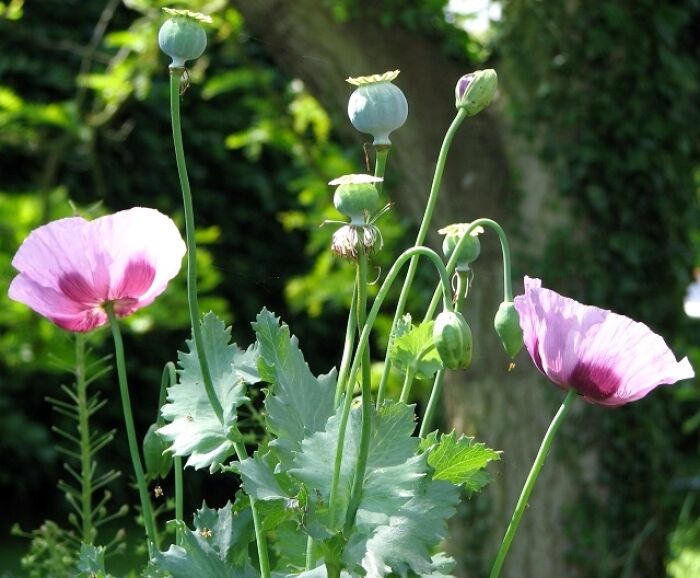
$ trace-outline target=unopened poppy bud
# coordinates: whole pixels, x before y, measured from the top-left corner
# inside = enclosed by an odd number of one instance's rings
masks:
[[[401,127],[405,123],[408,113],[408,103],[401,89],[391,82],[399,75],[399,70],[365,77],[348,78],[347,82],[358,87],[350,97],[348,105],[348,114],[352,124],[358,131],[372,135],[374,139],[373,144],[377,146],[388,146],[392,144],[389,138],[390,133]]]
[[[157,424],[152,424],[145,435],[143,442],[143,449],[146,474],[150,479],[163,478],[167,476],[172,466],[173,458],[169,453],[165,453],[168,448],[167,442],[155,432],[158,428]]]
[[[351,224],[361,225],[369,222],[371,215],[377,212],[380,207],[380,198],[375,183],[382,182],[381,178],[363,174],[352,174],[343,176],[333,180],[328,184],[337,186],[333,199],[336,209],[341,213],[351,219]]]
[[[171,17],[163,23],[159,31],[158,38],[160,48],[166,54],[172,58],[171,68],[184,68],[187,60],[194,60],[202,55],[207,45],[207,37],[201,23],[211,23],[211,17],[187,10],[163,9]]]
[[[456,271],[469,271],[469,265],[479,257],[480,253],[480,242],[477,236],[485,231],[478,225],[469,232],[469,236],[462,244],[456,266]],[[465,235],[471,223],[458,223],[444,227],[437,232],[446,236],[442,245],[442,250],[445,257],[449,260],[452,256],[457,246]]]
[[[470,365],[472,356],[472,334],[469,326],[460,312],[443,311],[436,318],[433,329],[433,336],[436,349],[444,366],[449,369],[465,369]]]
[[[494,327],[503,345],[505,350],[511,358],[515,357],[523,347],[523,333],[521,328],[519,316],[513,302],[503,301],[499,307],[494,319]]]
[[[474,116],[489,105],[492,101],[496,91],[498,83],[497,75],[494,69],[487,69],[467,74],[461,77],[457,82],[455,91],[456,101],[456,107],[464,109],[468,116]]]

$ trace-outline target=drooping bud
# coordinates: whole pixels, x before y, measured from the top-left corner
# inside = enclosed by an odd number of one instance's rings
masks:
[[[337,185],[333,200],[336,208],[339,212],[351,219],[351,224],[360,225],[368,223],[372,215],[377,212],[380,207],[380,198],[375,183],[382,182],[382,178],[364,174],[352,174],[340,177],[330,181],[329,185]]]
[[[408,113],[408,103],[401,89],[391,82],[399,75],[399,70],[365,77],[348,78],[347,82],[358,87],[350,97],[348,105],[348,114],[352,124],[358,131],[372,135],[374,139],[373,144],[377,146],[388,146],[392,144],[389,138],[390,133],[401,127],[405,123]]]
[[[173,59],[170,68],[184,68],[187,60],[194,60],[202,55],[207,45],[207,38],[202,23],[212,23],[211,17],[187,10],[179,10],[167,8],[162,8],[171,17],[163,23],[159,31],[158,38],[160,49]]]
[[[470,73],[463,76],[458,80],[455,90],[456,102],[456,107],[464,109],[469,117],[477,114],[491,103],[497,89],[498,81],[496,72],[492,69],[487,69]]]
[[[456,270],[463,272],[469,270],[469,265],[479,257],[480,253],[480,242],[477,236],[485,231],[481,226],[477,226],[469,232],[469,236],[462,244],[456,266]],[[458,223],[444,227],[437,232],[446,236],[442,245],[442,250],[445,257],[449,260],[454,252],[461,239],[465,236],[471,223]]]
[[[503,345],[505,350],[511,358],[515,357],[523,347],[523,333],[520,324],[519,316],[513,302],[505,301],[500,304],[494,319],[494,327]]]
[[[356,260],[360,254],[365,254],[370,255],[382,249],[383,242],[381,234],[379,230],[376,226],[370,224],[364,225],[357,225],[349,224],[341,227],[333,234],[332,241],[332,250],[337,256],[352,260]]]
[[[172,466],[173,460],[172,455],[165,453],[168,447],[167,442],[155,432],[158,428],[157,424],[152,424],[147,431],[144,437],[143,444],[143,449],[146,474],[149,479],[163,478],[167,476]]]
[[[433,335],[436,349],[445,367],[449,369],[465,369],[470,365],[472,356],[472,334],[469,326],[460,312],[443,311],[437,317],[434,324]]]

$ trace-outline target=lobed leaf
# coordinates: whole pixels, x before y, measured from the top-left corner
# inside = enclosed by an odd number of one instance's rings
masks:
[[[271,384],[270,392],[265,401],[269,428],[278,437],[270,445],[276,449],[282,469],[291,467],[294,453],[301,449],[302,440],[324,429],[329,417],[334,415],[335,371],[317,378],[312,374],[298,346],[298,339],[290,334],[289,327],[267,309],[263,309],[253,324],[257,338],[259,357],[258,367],[261,379]]]
[[[179,382],[168,389],[168,403],[162,407],[162,416],[171,423],[159,428],[158,433],[172,445],[167,449],[177,456],[189,456],[186,465],[199,469],[209,466],[211,472],[219,469],[225,460],[234,453],[234,443],[240,439],[237,427],[237,408],[248,399],[245,394],[245,383],[260,381],[256,370],[257,352],[252,346],[245,352],[231,342],[231,333],[221,320],[211,312],[202,318],[201,330],[215,392],[223,408],[223,424],[219,421],[210,404],[204,386],[199,360],[193,338],[187,341],[188,353],[179,352]]]
[[[417,325],[412,324],[410,314],[405,314],[398,325],[391,343],[390,359],[393,366],[405,374],[410,367],[414,368],[416,379],[428,379],[433,377],[435,373],[444,366],[434,346],[433,331],[434,321],[423,322]]]

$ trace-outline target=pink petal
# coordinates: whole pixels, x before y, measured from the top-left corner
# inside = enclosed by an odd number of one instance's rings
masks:
[[[166,287],[169,281],[178,273],[186,248],[178,229],[170,218],[153,209],[134,208],[90,221],[75,217],[52,222],[33,231],[24,242],[13,259],[13,266],[20,272],[10,290],[11,298],[23,302],[58,325],[74,331],[85,331],[106,323],[106,317],[101,307],[107,301],[113,302],[116,315],[123,316],[151,303]]]
[[[687,359],[678,362],[662,338],[645,325],[606,310],[584,305],[542,287],[540,280],[525,277],[525,295],[516,297],[515,306],[520,316],[526,347],[538,369],[557,385],[566,388],[574,388],[589,401],[603,405],[618,406],[641,398],[658,386],[694,377],[694,373]]]

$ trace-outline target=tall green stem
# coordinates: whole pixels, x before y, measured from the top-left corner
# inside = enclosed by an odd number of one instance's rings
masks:
[[[197,268],[194,211],[192,197],[186,167],[180,117],[180,85],[184,68],[170,68],[170,96],[173,138],[178,174],[182,191],[185,218],[187,251],[187,287],[189,310],[191,321],[192,331],[207,396],[211,406],[220,423],[223,423],[223,409],[214,388],[201,331],[200,318],[197,289]]]
[[[363,348],[361,359],[361,370],[362,374],[361,387],[361,433],[357,459],[344,528],[347,536],[354,523],[356,513],[361,499],[370,443],[372,420],[371,377],[370,353],[368,343]],[[367,254],[361,253],[358,258],[358,273],[357,277],[358,297],[357,315],[359,328],[364,328],[366,321],[367,289]]]
[[[419,433],[419,437],[422,438],[426,437],[429,432],[433,418],[437,410],[443,389],[444,383],[445,369],[440,369],[436,374],[428,403],[421,422]]]
[[[347,388],[339,428],[339,435],[334,464],[334,470],[331,485],[329,501],[329,516],[331,527],[335,523],[338,504],[338,491],[345,436],[352,403],[352,385],[355,381],[364,349],[367,344],[371,330],[381,307],[399,273],[404,265],[415,256],[425,256],[431,261],[439,273],[444,296],[443,304],[446,310],[451,310],[449,278],[442,259],[431,249],[424,247],[414,247],[405,251],[397,259],[389,271],[375,299],[362,329],[349,375]]]
[[[357,327],[357,282],[353,288],[353,293],[350,311],[348,317],[343,350],[336,388],[335,401],[335,406],[338,406],[343,392],[344,393],[347,376],[351,362]]]
[[[549,452],[556,433],[567,414],[571,405],[577,394],[574,389],[570,389],[557,413],[553,419],[545,435],[532,467],[529,473],[517,503],[510,523],[505,534],[490,574],[490,578],[498,578],[506,556],[528,503],[529,498]]]
[[[269,561],[267,540],[262,526],[262,522],[257,508],[255,499],[249,495],[249,500],[253,521],[259,562],[260,568],[261,578],[270,578],[270,566]],[[241,443],[236,442],[233,446],[239,461],[245,460],[248,456],[245,446]]]
[[[448,152],[455,135],[467,115],[463,108],[459,108],[457,113],[446,133],[439,153],[428,200],[421,224],[414,245],[419,246],[423,244],[427,236],[438,197]],[[414,279],[418,263],[417,259],[413,259],[409,266],[399,298],[391,329],[383,371],[377,395],[377,408],[383,401],[391,365],[389,358],[389,352],[391,348],[391,342],[397,325],[404,312],[408,295]]]
[[[173,464],[175,483],[175,521],[182,522],[184,518],[184,495],[182,458],[174,455]],[[167,388],[172,387],[176,382],[176,369],[174,363],[168,362],[165,366],[162,374],[161,383],[161,390],[159,400],[159,409],[156,422],[159,428],[163,425],[164,421],[161,412],[162,407],[164,406],[167,398]],[[183,529],[181,523],[176,526],[176,543],[181,546],[183,535]]]
[[[375,177],[384,178],[388,154],[390,149],[389,145],[376,148],[376,154],[374,175]],[[376,187],[379,193],[382,194],[383,185],[383,181],[376,183]]]
[[[75,372],[79,430],[81,455],[81,510],[82,532],[82,542],[86,544],[92,544],[94,537],[92,522],[92,503],[93,461],[90,438],[88,401],[87,396],[87,383],[85,369],[85,336],[81,334],[76,334],[76,351]]]
[[[152,507],[149,496],[138,446],[129,393],[122,337],[114,312],[112,304],[107,303],[104,307],[109,319],[115,350],[115,356],[122,406],[125,422],[129,450],[139,493],[144,524],[150,553],[156,540],[156,533]]]

